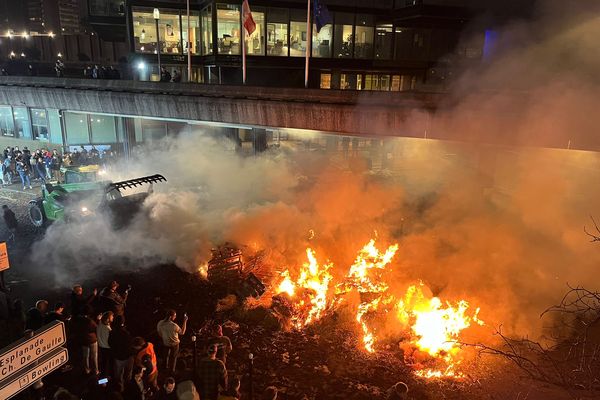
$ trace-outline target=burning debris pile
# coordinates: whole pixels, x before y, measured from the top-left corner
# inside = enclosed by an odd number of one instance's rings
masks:
[[[332,262],[320,263],[314,250],[306,249],[307,260],[296,274],[286,269],[281,276],[274,300],[281,304],[283,296],[291,309],[289,313],[293,328],[300,330],[336,312],[350,312],[359,328],[362,338],[362,348],[369,353],[377,353],[380,343],[399,338],[406,362],[414,366],[416,375],[423,377],[462,377],[459,367],[464,357],[459,340],[464,331],[474,325],[484,325],[478,317],[479,309],[471,310],[467,301],[445,302],[431,294],[430,290],[422,283],[410,285],[403,294],[396,293],[390,288],[389,266],[398,250],[398,244],[389,246],[383,253],[376,248],[375,240],[371,240],[359,252],[353,264],[342,277],[335,279]]]
[[[222,287],[226,287],[234,294],[240,298],[244,299],[249,297],[258,298],[264,294],[266,289],[264,284],[255,274],[260,256],[252,257],[249,262],[244,263],[242,255],[242,251],[238,248],[229,244],[226,244],[212,250],[212,257],[207,266],[207,279],[212,283]]]

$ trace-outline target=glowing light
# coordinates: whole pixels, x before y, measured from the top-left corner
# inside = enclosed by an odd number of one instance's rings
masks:
[[[58,57],[62,57],[62,53],[59,52],[57,55]]]
[[[144,70],[146,67],[145,63],[142,61],[140,61],[137,66],[138,69],[140,70]]]

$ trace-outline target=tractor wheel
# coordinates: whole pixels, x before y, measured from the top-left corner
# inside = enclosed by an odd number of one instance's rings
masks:
[[[41,201],[31,201],[29,204],[29,215],[31,223],[36,227],[41,228],[46,224],[47,219],[45,215]]]

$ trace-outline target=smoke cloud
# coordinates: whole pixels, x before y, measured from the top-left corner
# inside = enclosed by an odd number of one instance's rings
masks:
[[[542,334],[539,313],[559,300],[567,285],[585,285],[594,282],[600,260],[600,249],[589,242],[582,229],[596,212],[600,189],[597,184],[600,159],[596,153],[563,149],[596,147],[600,114],[595,111],[600,98],[596,73],[600,67],[594,39],[600,35],[600,20],[592,14],[558,12],[545,2],[534,24],[514,23],[503,28],[496,58],[488,64],[464,74],[452,90],[450,102],[432,117],[431,131],[438,135],[464,139],[468,143],[402,138],[363,138],[352,142],[347,153],[341,137],[314,135],[311,147],[305,145],[307,137],[299,134],[255,157],[242,156],[235,151],[235,144],[213,138],[200,129],[141,148],[136,160],[111,172],[113,181],[161,172],[169,183],[157,184],[143,206],[148,217],[139,216],[126,228],[115,231],[103,217],[74,224],[53,224],[32,251],[33,260],[53,264],[61,281],[91,274],[92,266],[122,263],[125,269],[170,261],[193,273],[210,258],[210,249],[228,240],[246,247],[248,252],[268,250],[269,264],[274,272],[302,264],[307,246],[314,248],[320,261],[331,260],[335,265],[334,275],[343,276],[364,244],[375,236],[380,250],[396,242],[401,246],[391,266],[392,284],[399,290],[420,279],[444,300],[466,299],[481,309],[480,317],[491,325],[502,325],[510,332]],[[538,141],[564,150],[519,147]],[[495,146],[488,143],[508,142],[502,136],[511,136],[511,146]],[[334,142],[336,151],[325,151]]]

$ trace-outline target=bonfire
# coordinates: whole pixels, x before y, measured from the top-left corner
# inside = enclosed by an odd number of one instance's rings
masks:
[[[466,300],[444,301],[432,294],[423,282],[410,285],[402,295],[392,292],[388,278],[392,262],[399,248],[397,244],[390,245],[383,253],[377,249],[375,240],[371,240],[359,252],[354,262],[340,281],[336,283],[331,272],[334,267],[331,262],[319,263],[315,250],[306,249],[307,260],[296,274],[288,269],[283,272],[276,293],[289,295],[292,306],[292,326],[299,330],[324,318],[340,307],[350,307],[361,335],[362,349],[368,353],[375,353],[380,339],[372,321],[392,315],[395,331],[404,333],[409,340],[401,343],[407,362],[415,365],[415,374],[425,378],[460,378],[464,375],[458,370],[463,357],[460,341],[461,335],[474,324],[483,326],[483,322],[479,317],[479,307],[473,311]],[[350,294],[358,294],[359,301],[356,305],[343,300]],[[434,362],[427,363],[415,362],[423,359],[424,354]]]

